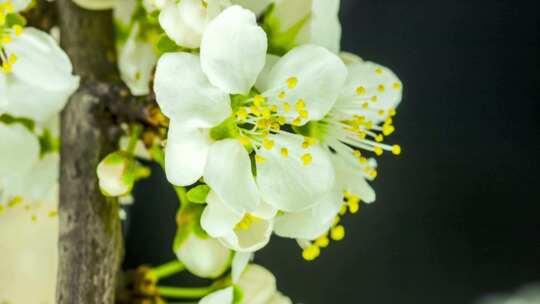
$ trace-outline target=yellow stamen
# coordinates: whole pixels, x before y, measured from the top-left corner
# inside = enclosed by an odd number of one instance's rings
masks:
[[[265,149],[270,150],[274,147],[274,142],[273,140],[265,139],[264,139],[262,143],[262,145]]]
[[[393,145],[392,148],[392,153],[395,155],[400,155],[401,153],[401,147],[398,145]]]
[[[319,247],[315,245],[312,245],[307,248],[303,250],[302,255],[305,260],[310,261],[311,261],[317,258],[320,254],[320,249]]]
[[[259,164],[264,164],[266,160],[265,158],[257,154],[255,157],[256,163]]]
[[[345,230],[343,226],[341,225],[339,225],[332,228],[330,234],[332,239],[336,241],[342,240],[344,238],[345,234]]]
[[[311,164],[313,159],[311,154],[307,153],[301,156],[301,161],[302,159],[303,164],[307,166],[307,165]]]
[[[288,149],[284,147],[282,148],[281,148],[280,152],[283,157],[288,157]]]
[[[360,86],[356,88],[356,94],[358,95],[362,95],[366,93],[366,89],[364,87]]]
[[[287,85],[289,89],[292,89],[296,87],[298,82],[298,79],[295,77],[291,77],[289,78],[288,78],[286,82],[287,82]]]

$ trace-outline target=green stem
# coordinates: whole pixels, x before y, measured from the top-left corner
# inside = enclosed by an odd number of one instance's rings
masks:
[[[177,186],[176,185],[175,190],[180,201],[180,206],[183,207],[187,206],[189,204],[189,200],[187,196],[187,191],[185,187]]]
[[[201,298],[207,295],[216,289],[212,286],[205,287],[183,288],[177,287],[161,286],[157,286],[158,294],[161,296],[171,298],[181,298],[194,299]]]
[[[170,276],[179,272],[183,271],[185,267],[184,264],[179,261],[172,261],[167,263],[166,263],[157,267],[153,268],[152,271],[155,276],[158,280]]]
[[[143,129],[142,125],[136,124],[134,124],[132,129],[130,135],[128,146],[127,145],[126,151],[132,156],[134,152],[137,144],[137,142],[143,130]]]

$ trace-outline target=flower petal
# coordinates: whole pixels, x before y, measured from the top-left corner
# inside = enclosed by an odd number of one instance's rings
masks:
[[[343,89],[340,97],[336,105],[343,106],[351,108],[350,114],[361,115],[372,121],[377,122],[384,121],[389,115],[388,111],[397,107],[401,101],[402,95],[402,84],[398,77],[388,68],[372,62],[357,62],[347,65],[348,77]],[[363,99],[370,102],[370,110],[366,110],[358,106],[359,99]],[[384,110],[386,115],[380,116],[376,110]],[[359,96],[356,89],[362,87],[362,94]],[[351,107],[352,102],[357,106]],[[375,103],[372,98],[376,98]]]
[[[305,239],[313,240],[317,238],[326,232],[331,226],[335,217],[339,211],[342,204],[342,198],[340,192],[336,191],[330,191],[320,199],[314,207],[303,211],[290,213],[285,213],[276,217],[275,220],[274,230],[276,234],[282,237]]]
[[[210,140],[205,133],[198,129],[187,129],[172,122],[169,127],[168,138],[165,150],[165,169],[168,179],[172,184],[182,186],[190,185],[194,183],[203,175],[207,160],[208,151],[211,144]]]
[[[79,84],[79,78],[72,75],[72,65],[67,56],[50,35],[33,28],[25,28],[23,34],[14,37],[12,42],[4,46],[8,54],[15,54],[18,59],[13,65],[13,72],[7,76],[7,92],[8,104],[6,112],[16,116],[22,116],[41,121],[45,121],[63,108],[69,97],[77,88]],[[41,96],[37,100],[36,96]]]
[[[302,31],[298,38],[297,42],[300,44],[305,44],[309,43],[322,46],[335,53],[339,52],[340,48],[341,32],[341,25],[338,18],[340,0],[312,0],[311,14],[309,22],[306,25],[306,29]]]
[[[232,263],[231,276],[233,283],[237,283],[241,275],[244,271],[247,265],[252,258],[253,257],[253,253],[247,252],[236,252],[233,259]]]
[[[260,196],[251,169],[251,162],[247,152],[242,144],[236,140],[230,139],[225,139],[212,144],[208,153],[208,158],[204,176],[205,181],[215,193],[219,196],[223,203],[239,213],[254,211],[259,205],[260,201]]]
[[[272,69],[277,62],[280,58],[281,57],[271,54],[267,54],[264,67],[263,68],[259,75],[255,84],[255,87],[260,91],[265,87],[267,82],[269,81],[268,78]]]
[[[6,77],[4,73],[0,73],[0,115],[2,115],[4,113],[5,109],[8,104],[7,93],[7,81]]]
[[[231,254],[230,250],[221,245],[220,242],[215,239],[210,237],[203,239],[198,237],[195,233],[191,233],[187,240],[178,249],[175,253],[178,258],[186,267],[189,271],[199,277],[206,278],[216,278],[222,275],[228,268]]]
[[[196,29],[190,27],[185,21],[180,11],[179,5],[171,1],[163,8],[159,15],[159,23],[167,35],[179,45],[189,48],[197,48],[200,46],[201,38],[201,33]]]
[[[241,221],[244,215],[243,213],[238,213],[225,205],[218,197],[215,192],[211,191],[207,197],[207,206],[204,210],[201,217],[201,226],[211,237],[222,237],[233,233],[236,224]]]
[[[227,288],[216,291],[206,296],[199,301],[199,304],[229,304],[233,303],[234,297],[234,292],[233,287],[227,287]]]
[[[291,212],[304,210],[316,204],[320,197],[332,189],[334,182],[334,169],[326,152],[320,145],[313,145],[305,149],[301,147],[304,140],[301,136],[283,133],[279,135],[272,135],[268,138],[276,143],[272,150],[260,149],[257,153],[265,159],[264,163],[257,165],[257,181],[264,201],[280,210]],[[282,149],[287,149],[288,153],[287,158],[281,154]],[[305,165],[302,157],[309,157],[309,164]]]
[[[139,23],[136,23],[133,27],[129,37],[125,44],[121,48],[119,52],[119,58],[118,62],[122,80],[126,83],[133,95],[138,96],[148,94],[150,90],[149,85],[153,69],[157,61],[157,57],[154,51],[151,43],[141,41],[137,38],[139,31]]]
[[[345,159],[336,155],[332,155],[331,158],[336,171],[336,186],[341,192],[347,191],[359,197],[364,203],[371,203],[375,201],[376,197],[375,191],[372,188],[367,182],[364,176],[362,169],[354,158],[349,159]]]
[[[252,223],[251,223],[247,229],[238,229],[231,233],[219,239],[227,247],[240,252],[253,252],[258,250],[265,246],[270,240],[273,228],[273,222],[265,219],[257,219]]]
[[[200,62],[198,56],[186,53],[167,53],[160,57],[157,65],[155,79],[154,90],[158,104],[165,115],[187,127],[191,127],[208,128],[216,125],[231,115],[230,100],[228,94],[215,87],[210,84],[200,68]]]
[[[0,137],[2,140],[2,144],[0,144],[0,179],[24,174],[30,170],[38,160],[39,157],[40,147],[37,137],[22,125],[16,124],[6,125],[0,122]]]
[[[258,16],[262,13],[263,13],[265,9],[269,6],[272,1],[273,0],[232,0],[232,2],[252,11],[253,12]]]
[[[269,102],[273,104],[281,105],[285,102],[294,104],[301,99],[305,102],[309,120],[318,120],[323,118],[334,104],[338,97],[347,76],[347,69],[339,57],[322,47],[313,45],[305,45],[292,50],[282,57],[273,67],[262,90],[264,90],[263,95],[269,97]],[[296,78],[297,82],[296,86],[292,89],[287,88],[287,81],[292,77]],[[293,111],[283,114],[289,121],[298,116],[298,112]],[[281,90],[286,93],[285,99],[280,99],[277,93]]]
[[[244,303],[257,304],[267,304],[277,290],[276,285],[276,279],[273,274],[262,266],[251,264],[246,269],[239,280],[238,285],[242,291],[243,295]]]
[[[267,47],[267,40],[265,32],[257,25],[255,14],[236,5],[228,8],[210,22],[203,34],[200,53],[202,68],[212,84],[231,94],[247,94],[255,83],[258,75],[264,66]]]

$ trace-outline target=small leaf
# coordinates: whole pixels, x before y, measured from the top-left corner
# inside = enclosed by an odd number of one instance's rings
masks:
[[[205,185],[199,185],[191,189],[187,192],[187,196],[189,200],[190,201],[194,203],[201,204],[207,203],[206,202],[206,198],[210,190],[210,187],[204,184]]]
[[[6,27],[13,27],[14,25],[18,25],[22,27],[24,27],[25,26],[27,22],[25,18],[21,15],[15,13],[11,13],[6,16],[6,24],[5,22]]]

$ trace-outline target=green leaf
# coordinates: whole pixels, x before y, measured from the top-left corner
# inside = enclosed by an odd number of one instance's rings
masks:
[[[210,190],[210,187],[204,184],[203,185],[199,185],[191,189],[187,192],[187,196],[190,202],[196,203],[198,204],[202,204],[206,203],[206,198]]]

